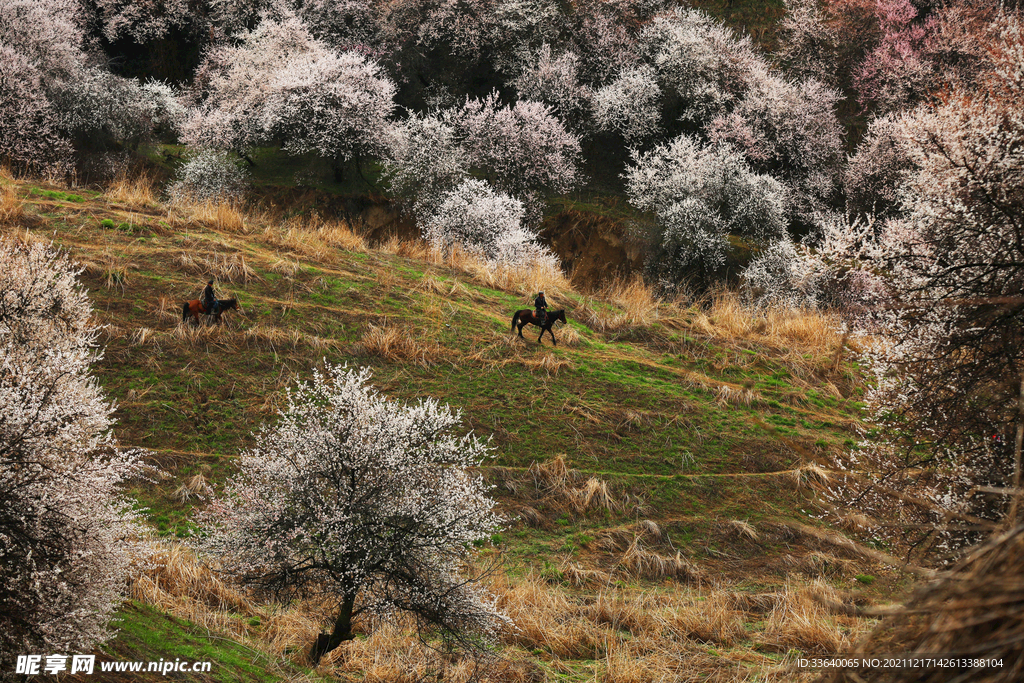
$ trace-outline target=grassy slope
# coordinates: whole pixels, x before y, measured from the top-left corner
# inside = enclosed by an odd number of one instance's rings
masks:
[[[832,366],[829,349],[786,349],[769,333],[729,339],[699,308],[675,309],[658,321],[599,332],[578,321],[575,311],[591,307],[611,317],[620,311],[614,304],[594,302],[568,289],[548,298],[567,310],[578,341],[571,346],[508,339],[511,311],[530,306],[528,294],[490,289],[459,270],[381,252],[326,248],[307,235],[251,223],[244,229],[220,230],[214,221],[191,220],[154,205],[132,208],[91,192],[69,193],[22,184],[16,190],[26,204],[23,225],[72,252],[87,267],[83,277],[105,330],[105,356],[95,369],[103,387],[117,402],[121,443],[149,448],[168,477],[134,491],[160,535],[187,536],[191,506],[172,493],[197,472],[217,483],[231,473],[234,456],[251,442],[251,430],[272,417],[285,388],[321,360],[372,365],[377,387],[400,399],[435,396],[464,410],[469,427],[494,437],[495,461],[489,472],[508,511],[537,510],[532,524],[516,523],[494,542],[516,574],[533,571],[557,581],[565,561],[614,572],[619,557],[594,541],[651,518],[667,533],[666,544],[699,567],[706,577],[744,591],[776,590],[792,577],[822,575],[849,586],[857,573],[879,572],[854,554],[837,553],[835,565],[798,561],[835,550],[792,529],[818,523],[804,512],[808,502],[797,469],[850,442],[857,418],[855,378],[849,365]],[[562,453],[580,481],[592,477],[608,484],[614,505],[585,511],[539,489],[527,468]],[[197,296],[207,269],[236,279],[220,285],[221,295],[238,294],[247,316],[228,315],[227,329],[187,332],[178,326],[180,301]],[[427,360],[391,360],[372,353],[361,340],[371,325],[394,328],[419,345]],[[123,657],[142,652],[131,627],[111,647]],[[127,607],[127,624],[140,625],[156,617],[144,608]],[[746,520],[758,531],[750,537],[730,520]],[[872,590],[885,595],[894,583],[880,580]],[[753,640],[760,627],[755,619],[747,627]],[[184,642],[185,635],[168,635],[167,642]]]

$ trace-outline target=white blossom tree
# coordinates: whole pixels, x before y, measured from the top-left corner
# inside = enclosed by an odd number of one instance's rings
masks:
[[[140,45],[163,37],[173,28],[181,28],[193,26],[202,19],[205,2],[198,0],[93,0],[104,37],[111,42],[128,37]]]
[[[238,474],[229,481],[221,498],[213,503],[204,517],[207,534],[202,548],[218,557],[224,572],[255,590],[285,599],[305,595],[336,606],[332,632],[320,636],[309,651],[313,663],[353,636],[353,619],[363,614],[383,620],[399,612],[446,639],[468,643],[470,635],[487,637],[507,621],[466,566],[473,543],[488,539],[502,524],[480,476],[469,471],[487,457],[488,445],[470,434],[459,434],[460,414],[430,398],[408,406],[387,399],[368,386],[369,370],[330,366],[289,394],[288,404],[276,426],[266,426],[258,433],[255,447],[242,454]]]
[[[237,200],[243,197],[248,187],[248,173],[226,152],[214,150],[201,150],[191,155],[177,171],[177,179],[167,187],[167,194],[172,202],[201,202],[209,200]]]
[[[781,22],[779,33],[781,45],[780,56],[788,73],[802,77],[810,77],[833,86],[841,85],[837,82],[837,61],[840,37],[837,31],[829,24],[828,19],[818,0],[785,0],[786,13]]]
[[[250,147],[280,142],[285,150],[295,153],[313,152],[334,162],[337,173],[341,162],[362,151],[377,151],[393,108],[394,85],[376,64],[355,52],[338,53],[311,36],[306,26],[292,14],[279,21],[265,20],[254,31],[244,34],[238,46],[223,45],[211,51],[197,76],[192,95],[195,105],[182,132],[186,142],[192,146],[226,149],[243,153]]]
[[[664,90],[679,98],[680,115],[685,119],[700,122],[708,120],[724,111],[745,90],[749,69],[761,63],[750,44],[749,38],[736,36],[730,29],[699,10],[676,8],[656,16],[644,29],[640,39],[644,58],[657,72]]]
[[[809,221],[812,214],[826,210],[834,204],[838,194],[845,153],[842,128],[836,115],[836,106],[841,97],[839,92],[812,79],[794,82],[759,64],[748,68],[745,91],[726,115],[720,115],[711,120],[706,127],[708,138],[715,143],[730,143],[744,154],[755,169],[771,174],[789,186],[793,213],[802,215]]]
[[[66,257],[38,244],[27,247],[5,240],[0,243],[0,501],[0,659],[0,671],[13,671],[13,655],[33,651],[87,650],[108,637],[107,622],[124,597],[132,557],[143,554],[141,521],[121,492],[122,484],[141,473],[140,452],[119,450],[110,433],[112,409],[89,371],[96,354],[90,303]]]
[[[678,283],[689,278],[706,279],[725,262],[729,235],[741,236],[755,246],[765,246],[786,235],[787,191],[783,184],[769,176],[755,173],[739,153],[730,147],[707,146],[686,135],[681,135],[667,145],[661,145],[646,153],[634,153],[634,164],[626,173],[627,190],[631,201],[638,209],[654,212],[658,224],[650,266],[654,273]]]
[[[399,197],[414,214],[422,218],[434,211],[442,195],[453,189],[468,176],[470,158],[462,146],[458,128],[451,120],[450,112],[441,111],[433,114],[413,114],[405,120],[392,126],[387,136],[386,155],[384,159],[383,176],[392,192]]]
[[[424,238],[444,250],[456,245],[482,257],[495,266],[523,267],[541,262],[554,266],[557,260],[547,249],[538,243],[536,235],[523,226],[526,212],[522,202],[510,196],[493,190],[484,181],[469,179],[441,197],[435,210],[423,223]]]
[[[57,112],[47,97],[43,85],[43,74],[22,55],[10,46],[0,43],[0,158],[15,168],[24,168],[61,175],[70,170],[73,148],[69,140],[57,126]]]
[[[112,140],[132,147],[146,138],[158,127],[169,133],[177,126],[177,104],[165,91],[167,86],[147,85],[111,74],[90,49],[85,30],[89,18],[84,5],[76,0],[0,0],[0,154],[16,166],[60,174],[68,172],[73,165],[75,148],[99,147]]]
[[[1024,276],[1024,165],[1020,151],[1024,145],[1024,103],[1019,85],[1024,77],[1024,32],[1018,17],[1004,15],[997,24],[994,39],[984,42],[992,65],[972,83],[955,78],[941,97],[883,125],[907,163],[896,163],[899,205],[889,218],[845,243],[861,271],[883,279],[886,299],[876,310],[875,344],[862,360],[877,378],[866,398],[878,430],[876,438],[850,457],[865,461],[879,477],[834,490],[835,497],[846,504],[855,501],[880,509],[902,506],[892,490],[907,491],[929,504],[907,517],[916,523],[897,533],[921,548],[946,551],[974,542],[987,522],[1009,516],[1015,524],[1022,509],[1020,497],[1012,494],[1022,483],[1021,445],[1024,438],[1022,331]],[[1007,490],[1005,496],[973,497],[979,486]]]
[[[898,215],[901,211],[901,192],[909,175],[914,171],[915,165],[903,133],[904,126],[896,115],[889,114],[872,120],[863,139],[844,170],[843,178],[848,210],[860,214],[870,214],[881,219]]]
[[[583,121],[583,114],[587,109],[591,95],[590,88],[581,83],[580,65],[578,56],[573,51],[565,51],[556,55],[549,44],[545,43],[521,68],[520,73],[511,83],[516,90],[520,99],[541,102],[551,107],[553,113],[567,125],[579,129]]]
[[[596,91],[592,99],[592,112],[595,129],[619,133],[628,144],[635,145],[653,136],[660,128],[662,92],[657,82],[656,73],[653,68],[645,65],[625,68],[612,82]]]
[[[791,307],[814,307],[818,301],[819,268],[814,257],[801,252],[800,247],[787,238],[772,243],[752,260],[742,273],[742,283],[758,304],[766,305],[779,305]]]
[[[61,174],[70,170],[74,148],[60,124],[60,111],[51,99],[51,86],[72,79],[75,73],[85,67],[84,40],[81,8],[75,0],[0,0],[0,155],[15,166]]]

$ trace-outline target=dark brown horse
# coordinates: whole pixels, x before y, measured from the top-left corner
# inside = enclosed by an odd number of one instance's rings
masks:
[[[198,324],[200,320],[199,315],[212,315],[215,323],[221,323],[221,314],[226,310],[237,310],[243,312],[236,299],[218,300],[219,305],[217,312],[212,314],[206,311],[200,300],[191,300],[184,303],[182,308],[183,316],[182,321],[186,322],[191,314],[194,323]]]
[[[551,329],[554,323],[559,320],[567,325],[567,322],[564,310],[551,311],[547,313],[544,323],[541,325],[538,320],[534,311],[529,309],[524,309],[516,312],[512,319],[512,331],[518,326],[518,334],[522,338],[522,330],[525,325],[532,324],[541,327],[541,332],[538,338],[538,344],[542,340],[544,332],[548,332],[550,335],[554,344],[558,344]]]

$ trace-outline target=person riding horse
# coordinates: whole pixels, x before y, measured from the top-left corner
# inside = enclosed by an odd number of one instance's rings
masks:
[[[213,287],[214,279],[209,279],[205,288],[202,293],[201,300],[204,311],[207,315],[215,315],[219,307],[219,303],[214,293]]]
[[[535,300],[535,314],[540,326],[543,326],[546,320],[547,314],[546,310],[548,305],[545,298],[543,290],[542,292],[541,290]]]

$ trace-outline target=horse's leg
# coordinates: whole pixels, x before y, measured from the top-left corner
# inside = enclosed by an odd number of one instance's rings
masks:
[[[553,345],[557,346],[557,341],[554,335],[551,327],[547,327],[549,328],[545,328],[551,337],[553,342]]]

